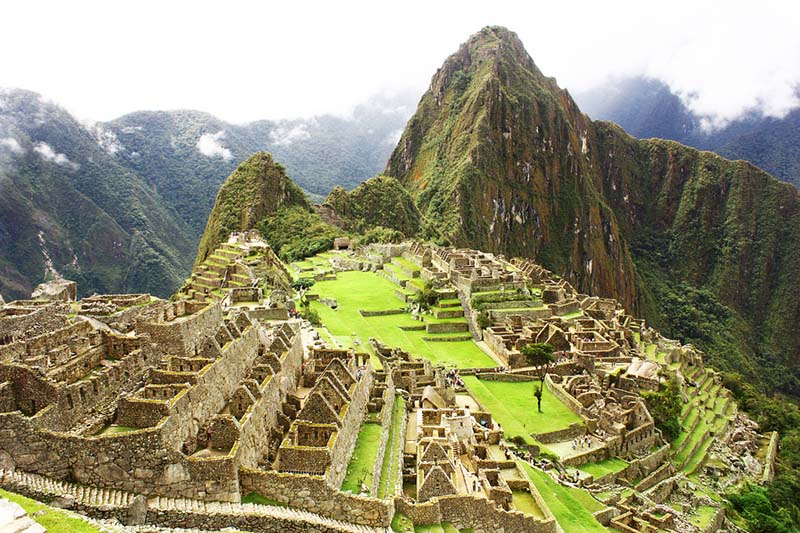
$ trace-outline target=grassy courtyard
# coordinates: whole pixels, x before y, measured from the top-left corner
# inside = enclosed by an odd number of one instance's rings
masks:
[[[507,438],[522,437],[528,444],[536,444],[530,436],[531,433],[540,434],[565,429],[573,423],[582,423],[582,419],[564,404],[545,387],[543,388],[542,403],[542,413],[538,412],[534,389],[539,386],[539,382],[508,382],[481,380],[474,376],[463,376],[464,382],[469,390],[483,407],[490,411],[495,420],[502,426]]]
[[[586,463],[578,467],[580,470],[592,475],[596,479],[600,478],[606,475],[619,472],[625,469],[629,463],[621,458],[611,457],[611,458],[595,463]]]
[[[383,430],[379,423],[364,422],[361,427],[353,453],[350,460],[345,478],[341,487],[342,491],[356,494],[360,493],[360,486],[362,482],[370,489],[373,485],[373,468],[376,460],[381,437]]]
[[[564,531],[572,533],[607,533],[608,530],[597,521],[592,514],[604,508],[603,504],[594,499],[589,493],[580,489],[561,486],[546,473],[532,467],[528,463],[520,461],[519,463],[526,474],[536,487],[548,507]]]
[[[354,271],[339,272],[336,280],[320,281],[315,284],[311,291],[323,297],[336,299],[338,306],[335,310],[318,302],[311,302],[312,308],[317,311],[328,330],[342,346],[351,346],[355,337],[360,343],[360,349],[370,351],[368,340],[372,336],[390,347],[398,347],[418,357],[422,357],[437,363],[460,368],[483,367],[493,367],[498,364],[482,351],[472,340],[435,342],[423,340],[424,337],[438,337],[423,330],[404,330],[400,327],[419,327],[425,324],[411,318],[409,313],[369,317],[363,317],[358,310],[378,311],[404,308],[404,303],[394,294],[399,287],[378,273]],[[425,315],[425,323],[453,322],[459,319],[439,319]],[[439,337],[447,337],[453,334],[440,334]]]

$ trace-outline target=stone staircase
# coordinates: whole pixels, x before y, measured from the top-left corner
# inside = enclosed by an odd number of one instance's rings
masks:
[[[378,528],[349,523],[295,508],[247,503],[209,502],[194,499],[154,496],[147,499],[148,517],[156,517],[162,521],[172,515],[198,515],[198,523],[204,523],[212,516],[218,518],[233,517],[255,518],[262,517],[287,523],[287,530],[308,530],[331,531],[346,533],[391,533],[390,528]],[[35,499],[47,501],[53,498],[74,498],[76,508],[89,515],[109,516],[114,514],[123,515],[136,498],[137,494],[119,490],[91,487],[55,480],[39,475],[18,471],[0,470],[0,486],[8,490],[26,495]]]

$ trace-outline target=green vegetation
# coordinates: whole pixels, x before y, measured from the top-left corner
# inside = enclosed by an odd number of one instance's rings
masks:
[[[362,183],[349,193],[340,187],[334,188],[324,202],[333,207],[338,215],[344,219],[348,230],[361,233],[367,231],[371,228],[379,227],[397,231],[406,236],[414,236],[419,230],[419,214],[410,193],[394,178],[383,176],[377,176]]]
[[[680,388],[676,380],[672,379],[665,388],[657,392],[649,391],[645,391],[642,395],[657,428],[661,430],[666,440],[671,441],[677,438],[681,429],[680,418],[682,406],[680,395]]]
[[[557,483],[546,473],[532,467],[528,463],[519,461],[520,466],[538,490],[544,501],[564,531],[572,533],[607,533],[606,529],[595,519],[592,513],[601,510],[605,507],[587,492],[580,489],[562,486]]]
[[[520,353],[525,357],[526,363],[531,366],[537,367],[536,371],[540,380],[538,388],[533,392],[537,400],[537,408],[539,413],[543,412],[541,407],[544,384],[544,378],[546,374],[547,368],[554,360],[553,353],[554,349],[550,344],[544,343],[534,343],[523,346]]]
[[[20,505],[36,522],[45,527],[48,533],[98,533],[102,531],[78,516],[67,511],[52,508],[46,505],[20,495],[0,489],[0,496]]]
[[[241,503],[251,503],[261,505],[265,505],[286,507],[287,505],[285,503],[265,497],[255,492],[251,492],[241,498]]]
[[[194,245],[185,225],[165,203],[148,181],[127,168],[98,144],[86,127],[60,107],[29,91],[11,90],[4,94],[0,122],[15,124],[13,137],[23,148],[25,153],[15,154],[4,150],[1,170],[0,223],[4,235],[0,253],[0,292],[8,299],[27,298],[36,285],[53,274],[47,270],[43,245],[59,274],[78,282],[79,297],[95,293],[148,292],[163,297],[173,294],[189,271]],[[60,164],[34,151],[34,145],[59,155]]]
[[[339,307],[335,310],[318,302],[310,302],[310,308],[318,312],[322,322],[339,343],[346,347],[352,344],[354,334],[361,344],[361,349],[370,350],[368,340],[372,337],[389,346],[402,348],[415,356],[429,359],[434,362],[462,368],[476,367],[483,368],[496,366],[495,362],[480,349],[472,340],[462,341],[434,342],[424,341],[423,337],[436,337],[436,334],[429,334],[425,331],[403,331],[399,326],[420,326],[421,322],[413,320],[408,313],[368,317],[363,317],[358,310],[384,310],[401,308],[403,304],[395,295],[396,285],[379,274],[366,272],[349,271],[339,273],[336,280],[317,282],[314,291],[322,297],[335,298]],[[426,323],[457,321],[457,319],[436,319],[426,315]]]
[[[350,492],[356,494],[360,493],[362,483],[369,489],[373,484],[373,469],[377,456],[378,448],[382,433],[382,425],[374,423],[366,422],[362,424],[348,467],[346,475],[341,487],[341,491]]]
[[[270,153],[258,152],[242,163],[235,170],[225,181],[220,189],[199,246],[196,263],[200,263],[222,243],[226,241],[231,232],[258,228],[262,230],[289,230],[288,234],[280,236],[282,245],[292,242],[296,232],[306,229],[292,226],[295,223],[306,224],[311,221],[311,205],[300,188],[286,175],[284,166],[274,162]],[[282,208],[297,207],[297,210],[284,211],[279,219],[270,219]],[[280,247],[271,242],[276,251]]]
[[[772,483],[763,487],[746,483],[739,491],[727,494],[733,509],[743,517],[751,531],[794,533],[799,530],[800,514],[797,497],[800,492],[800,408],[793,402],[780,395],[767,396],[760,392],[750,383],[737,374],[723,374],[724,385],[732,392],[741,409],[747,411],[759,424],[762,432],[778,431],[780,435],[780,450],[776,466],[776,475]]]
[[[399,483],[399,474],[398,461],[402,461],[402,457],[405,438],[401,431],[403,419],[406,415],[405,399],[397,395],[393,408],[390,429],[381,474],[378,496],[384,498],[394,495],[396,489]]]
[[[517,510],[541,519],[544,519],[544,514],[535,500],[529,491],[513,491],[512,496],[512,501],[513,507]]]
[[[606,475],[619,472],[625,469],[629,463],[621,458],[613,457],[594,463],[586,463],[578,467],[578,469],[592,475],[596,479],[600,478]]]
[[[533,394],[538,384],[530,382],[509,382],[481,380],[474,376],[464,376],[463,379],[468,389],[483,406],[492,413],[494,419],[502,426],[506,436],[510,439],[521,438],[526,444],[537,444],[530,435],[550,432],[565,429],[575,423],[582,423],[582,419],[545,388],[543,390],[543,398],[544,412],[538,412],[535,408],[536,399]]]
[[[262,234],[281,258],[285,261],[289,262],[308,257],[331,249],[335,238],[342,235],[342,231],[326,223],[314,212],[303,206],[283,206],[267,216],[258,226]]]

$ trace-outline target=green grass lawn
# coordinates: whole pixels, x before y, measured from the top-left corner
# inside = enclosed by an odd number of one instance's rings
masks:
[[[322,281],[315,284],[312,290],[322,297],[335,298],[339,308],[334,310],[318,302],[311,302],[312,308],[318,312],[322,321],[339,343],[346,347],[352,344],[353,334],[359,339],[363,350],[370,350],[368,341],[371,336],[391,347],[398,347],[418,357],[427,358],[433,362],[461,368],[482,367],[494,367],[498,364],[482,351],[472,340],[447,342],[426,342],[422,337],[433,336],[424,331],[403,331],[398,326],[420,326],[421,322],[413,320],[409,313],[372,317],[362,317],[358,310],[384,310],[402,308],[403,304],[395,295],[396,285],[379,274],[359,271],[339,272],[336,280]],[[464,319],[436,319],[431,316],[425,316],[426,322],[464,322]]]
[[[579,310],[574,312],[561,315],[561,318],[565,320],[571,320],[579,318],[583,316],[583,310]]]
[[[373,485],[373,468],[376,460],[381,437],[383,431],[381,424],[373,423],[364,423],[361,427],[347,471],[341,490],[356,494],[360,492],[361,481],[370,489]]]
[[[513,507],[517,510],[540,519],[544,519],[544,514],[529,491],[513,491],[512,498]]]
[[[621,458],[614,457],[595,463],[586,463],[578,467],[580,470],[590,474],[596,479],[612,473],[616,473],[625,469],[629,463]]]
[[[532,467],[527,463],[520,461],[519,463],[529,478],[533,482],[549,509],[565,532],[574,533],[605,533],[609,532],[591,514],[604,508],[603,504],[594,499],[589,493],[580,489],[562,486],[557,483],[546,473]]]
[[[392,261],[407,268],[413,271],[420,271],[421,267],[415,263],[406,259],[402,257],[395,257]]]
[[[101,530],[71,513],[52,508],[44,504],[17,494],[0,489],[0,496],[20,505],[36,522],[45,527],[48,533],[99,533]],[[32,515],[41,511],[42,512],[35,516]]]
[[[697,508],[694,514],[689,516],[690,521],[701,529],[707,527],[717,510],[717,508],[711,506],[703,505]]]
[[[378,490],[378,497],[385,498],[394,495],[399,482],[399,469],[397,466],[398,461],[402,461],[402,456],[405,438],[401,431],[402,427],[402,421],[405,414],[405,402],[402,397],[397,396],[394,403],[391,422],[390,432],[385,453],[385,458],[382,467],[380,483]]]
[[[542,413],[538,412],[534,389],[539,386],[539,382],[507,382],[480,380],[474,376],[464,376],[463,380],[470,391],[485,408],[491,412],[495,420],[502,426],[507,438],[520,436],[531,444],[536,444],[529,434],[534,433],[540,434],[564,429],[574,423],[582,423],[582,419],[572,411],[548,390],[546,385],[543,389],[542,402]]]
[[[263,496],[255,492],[251,492],[241,498],[241,503],[251,503],[261,505],[267,505],[285,507],[287,506],[287,504]]]

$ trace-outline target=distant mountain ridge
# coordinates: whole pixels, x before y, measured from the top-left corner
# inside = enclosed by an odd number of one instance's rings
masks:
[[[242,162],[256,152],[267,149],[287,165],[289,171],[316,202],[337,186],[350,189],[381,171],[410,112],[408,95],[374,98],[355,108],[350,118],[323,116],[307,119],[273,121],[263,120],[241,125],[229,124],[207,113],[196,111],[146,111],[133,113],[107,123],[81,123],[57,105],[30,91],[0,88],[0,293],[9,298],[27,297],[34,286],[49,276],[62,275],[77,280],[82,295],[97,292],[149,292],[161,296],[171,295],[189,273],[196,249],[223,180]]]
[[[188,238],[188,228],[141,177],[118,162],[100,146],[90,131],[61,108],[32,92],[3,90],[0,94],[0,292],[8,298],[27,297],[34,286],[46,278],[61,275],[77,281],[83,293],[141,291],[166,296],[179,285],[191,263],[192,240]]]
[[[707,130],[702,127],[702,118],[693,113],[667,85],[659,80],[637,77],[617,80],[590,90],[574,94],[583,111],[594,119],[614,121],[630,134],[639,138],[660,138],[674,140],[700,149],[713,151],[729,159],[744,159],[765,170],[777,178],[800,187],[800,108],[793,109],[783,118],[766,117],[756,112],[750,112],[719,129]]]
[[[411,111],[407,94],[390,98],[375,98],[355,108],[351,119],[327,115],[305,119],[273,121],[263,120],[242,124],[229,124],[207,113],[186,110],[176,111],[136,112],[97,126],[116,143],[115,157],[150,181],[190,227],[193,238],[199,239],[220,186],[225,178],[242,162],[258,151],[268,151],[283,164],[296,183],[307,192],[314,201],[320,201],[337,185],[349,190],[381,171]]]

